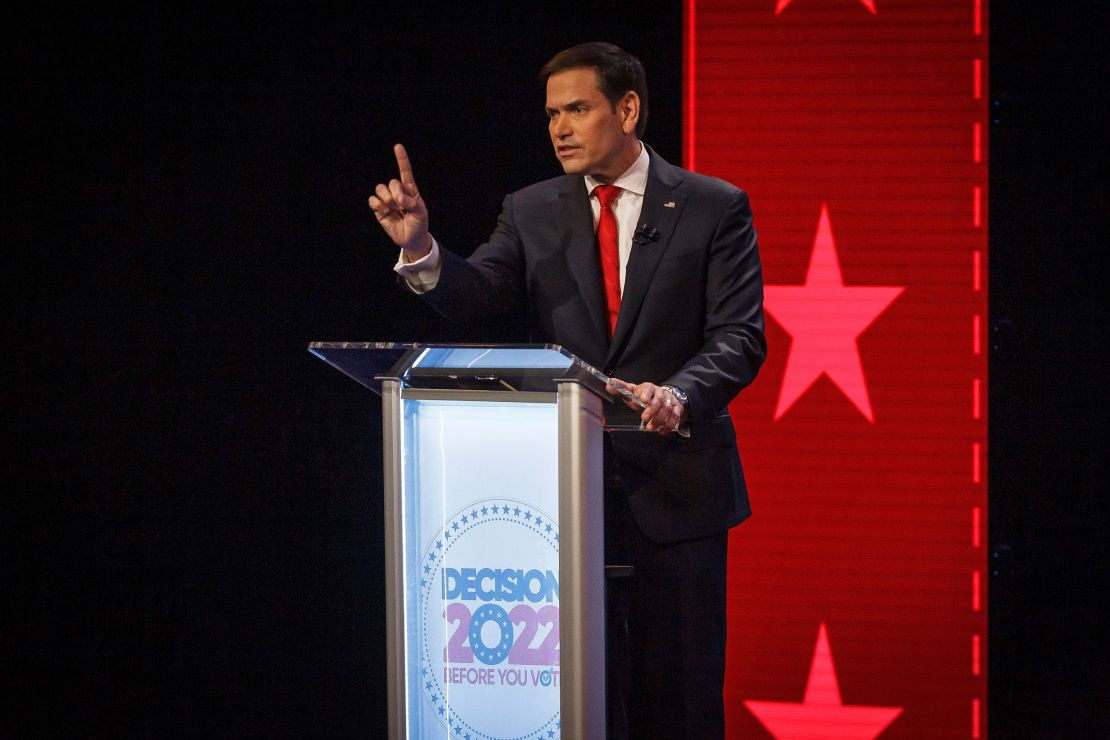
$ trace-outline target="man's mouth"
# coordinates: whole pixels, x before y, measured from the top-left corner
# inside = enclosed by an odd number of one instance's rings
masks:
[[[579,146],[571,145],[558,145],[556,149],[558,157],[564,157],[571,156],[581,148]]]

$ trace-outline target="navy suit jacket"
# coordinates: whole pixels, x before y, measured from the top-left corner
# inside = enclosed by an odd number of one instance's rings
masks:
[[[630,255],[618,321],[612,341],[608,337],[603,280],[588,194],[582,176],[566,175],[529,186],[506,197],[495,232],[466,260],[441,247],[441,274],[436,288],[424,294],[425,300],[448,318],[467,319],[523,308],[528,314],[529,342],[560,344],[607,374],[634,383],[648,381],[676,386],[687,392],[692,425],[690,438],[633,432],[612,433],[612,451],[625,462],[624,490],[642,533],[660,543],[675,542],[723,531],[748,517],[750,508],[727,403],[754,379],[765,357],[762,274],[748,195],[728,183],[674,167],[649,149],[650,164],[637,235]]]

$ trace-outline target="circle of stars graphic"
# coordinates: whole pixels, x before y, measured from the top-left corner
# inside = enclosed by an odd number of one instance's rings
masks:
[[[428,642],[430,597],[434,586],[441,581],[440,570],[452,546],[468,534],[485,525],[496,522],[511,523],[540,536],[557,555],[559,551],[559,535],[557,525],[547,515],[524,502],[498,498],[477,502],[452,516],[432,539],[421,561],[419,574],[421,625],[421,660],[420,679],[424,694],[437,718],[449,732],[450,737],[462,740],[550,740],[560,735],[560,714],[558,710],[534,730],[525,734],[509,736],[493,735],[483,731],[461,717],[443,684],[441,675],[432,668],[431,647]],[[479,633],[476,638],[471,629],[470,642],[476,658],[487,665],[495,665],[507,656],[513,640],[513,625],[501,607],[488,604],[479,608],[472,616],[471,625],[478,625]],[[492,618],[501,630],[502,640],[490,648],[481,640],[480,631],[482,624]],[[437,613],[433,618],[442,619]]]

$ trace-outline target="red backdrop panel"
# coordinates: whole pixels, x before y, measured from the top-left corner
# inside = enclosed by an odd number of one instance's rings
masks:
[[[827,738],[975,738],[986,734],[986,354],[986,21],[984,4],[975,0],[687,0],[685,164],[739,185],[751,194],[764,262],[770,355],[760,378],[732,407],[752,496],[755,516],[733,533],[730,545],[729,641],[726,710],[730,737]]]

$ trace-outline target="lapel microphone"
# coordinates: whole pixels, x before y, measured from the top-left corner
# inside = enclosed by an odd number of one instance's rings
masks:
[[[651,241],[656,241],[659,237],[659,233],[658,229],[645,223],[640,225],[635,232],[632,241],[638,244],[645,244]]]

